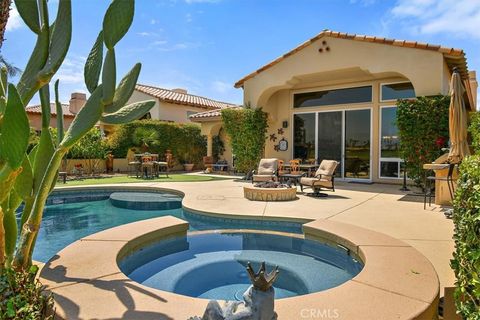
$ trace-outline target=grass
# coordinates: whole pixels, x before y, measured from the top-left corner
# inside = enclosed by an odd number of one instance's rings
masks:
[[[65,184],[60,180],[57,181],[56,187],[69,186],[91,185],[112,184],[130,183],[153,182],[200,182],[204,181],[225,180],[229,178],[212,177],[212,176],[177,174],[170,174],[168,178],[162,175],[158,178],[152,179],[146,179],[131,177],[125,175],[113,176],[106,176],[92,178],[88,178],[80,180],[70,180]]]

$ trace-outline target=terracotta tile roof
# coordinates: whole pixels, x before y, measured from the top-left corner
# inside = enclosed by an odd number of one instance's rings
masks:
[[[200,121],[203,119],[209,119],[222,116],[221,115],[221,109],[216,109],[218,110],[213,110],[202,112],[197,113],[190,116],[189,118],[193,121],[199,120]],[[239,106],[234,106],[232,107],[228,107],[231,108],[242,108]]]
[[[236,105],[228,103],[214,100],[208,98],[185,93],[178,92],[171,90],[151,86],[147,85],[137,84],[135,89],[139,91],[166,102],[177,104],[186,105],[194,107],[203,108],[208,110],[215,109],[221,109],[234,106]]]
[[[42,114],[41,105],[33,105],[31,106],[27,106],[26,108],[26,112],[28,113],[37,114]],[[74,114],[70,112],[68,104],[62,104],[63,114],[66,117],[72,117],[76,116]],[[50,106],[50,112],[52,116],[56,116],[56,108],[55,103],[51,103]]]
[[[439,52],[443,54],[446,62],[451,70],[455,67],[458,67],[463,79],[468,79],[468,69],[464,51],[460,49],[446,47],[425,43],[410,41],[391,39],[380,37],[343,33],[329,30],[325,30],[297,47],[274,60],[236,82],[234,86],[238,88],[242,87],[245,81],[266,70],[288,57],[292,55],[313,43],[324,37],[328,37],[375,43],[411,48],[435,51]]]

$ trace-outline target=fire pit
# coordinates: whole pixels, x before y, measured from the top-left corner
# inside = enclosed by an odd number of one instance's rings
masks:
[[[244,186],[244,198],[255,201],[290,201],[296,199],[296,193],[297,189],[289,184],[282,184],[278,182],[270,181],[272,182],[264,182],[258,183],[252,186]]]

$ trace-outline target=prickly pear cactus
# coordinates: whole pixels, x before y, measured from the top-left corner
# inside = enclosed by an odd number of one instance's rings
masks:
[[[21,17],[30,30],[37,35],[36,43],[29,60],[17,85],[9,84],[5,70],[1,70],[0,78],[0,223],[0,254],[0,269],[11,264],[18,269],[26,269],[31,263],[31,257],[41,221],[46,199],[53,188],[62,159],[71,147],[89,131],[99,121],[109,124],[121,124],[140,118],[153,107],[155,101],[145,101],[126,105],[134,90],[142,66],[138,62],[117,84],[115,45],[125,36],[131,25],[134,15],[134,0],[113,0],[104,17],[102,28],[88,56],[84,70],[85,84],[91,95],[66,132],[63,132],[63,118],[61,105],[58,98],[59,82],[55,83],[54,90],[57,115],[57,141],[53,141],[49,128],[50,124],[50,81],[61,66],[67,54],[72,36],[72,13],[71,0],[59,0],[58,9],[54,23],[49,22],[47,0],[15,0],[15,5]],[[28,140],[30,130],[25,108],[31,99],[38,91],[42,110],[42,127],[39,144],[27,155]],[[15,218],[15,212],[22,202],[25,204],[19,226]],[[17,244],[17,229],[21,229],[21,236]]]

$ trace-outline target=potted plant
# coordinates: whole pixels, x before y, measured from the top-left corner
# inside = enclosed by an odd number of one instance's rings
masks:
[[[194,165],[191,160],[191,157],[190,152],[186,152],[184,156],[183,166],[185,171],[189,172],[193,170]]]

